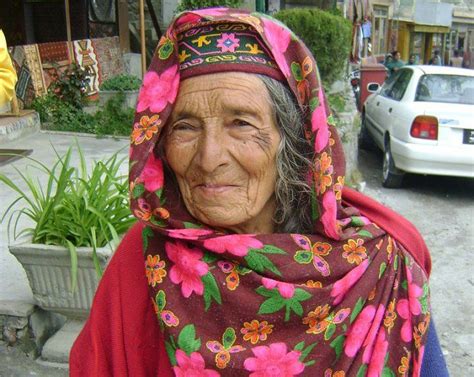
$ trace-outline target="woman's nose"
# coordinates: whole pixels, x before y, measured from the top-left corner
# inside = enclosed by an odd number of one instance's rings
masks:
[[[199,139],[198,148],[196,155],[196,162],[199,168],[208,173],[214,172],[218,167],[226,165],[229,161],[228,149],[223,139],[223,134],[217,130],[205,130]]]

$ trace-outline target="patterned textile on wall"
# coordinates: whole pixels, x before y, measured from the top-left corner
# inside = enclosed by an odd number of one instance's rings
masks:
[[[72,62],[69,44],[65,42],[56,42],[42,43],[38,45],[43,71],[44,80],[47,88],[69,67]]]
[[[35,97],[46,94],[46,87],[44,79],[39,51],[37,44],[30,44],[32,45],[16,46],[11,48],[10,51],[13,63],[17,72],[18,80],[16,87],[16,94],[19,101],[20,108],[30,107],[32,102]]]
[[[101,73],[100,84],[105,80],[124,73],[124,65],[118,37],[111,37],[107,38],[99,38],[90,40],[95,49]]]
[[[93,97],[98,94],[100,82],[101,82],[101,71],[97,56],[96,50],[92,43],[90,39],[83,40],[73,41],[73,48],[75,60],[77,64],[89,72],[89,76],[90,80],[86,89],[86,94]]]

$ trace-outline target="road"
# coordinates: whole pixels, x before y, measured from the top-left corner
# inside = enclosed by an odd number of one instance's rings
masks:
[[[378,152],[360,150],[359,155],[359,169],[366,184],[364,193],[395,210],[415,224],[423,236],[430,250],[433,264],[430,281],[433,317],[450,373],[454,377],[474,376],[474,272],[473,268],[474,244],[474,179],[413,175],[406,175],[402,189],[386,189],[381,186],[382,153]]]

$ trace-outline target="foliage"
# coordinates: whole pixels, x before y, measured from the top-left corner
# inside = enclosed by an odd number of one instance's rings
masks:
[[[293,9],[283,10],[275,14],[274,17],[283,22],[301,38],[313,54],[317,61],[322,80],[328,83],[334,82],[340,75],[347,61],[349,55],[351,40],[351,22],[343,18],[319,9],[311,8],[313,9]]]
[[[104,80],[100,86],[100,90],[109,90],[128,91],[132,91],[137,90],[140,88],[142,81],[138,77],[131,75],[126,74],[122,74],[110,78],[106,80]]]
[[[108,100],[103,109],[97,112],[93,117],[94,125],[94,134],[98,135],[129,136],[130,134],[134,118],[134,109],[125,107],[123,104],[125,99],[125,93],[119,93],[109,100]]]
[[[177,11],[180,12],[187,10],[191,10],[203,8],[222,6],[223,7],[237,8],[241,5],[242,1],[240,0],[181,0],[177,8]]]
[[[134,110],[123,106],[125,95],[120,93],[113,97],[105,104],[104,108],[93,115],[89,114],[67,102],[62,101],[49,92],[47,95],[36,98],[33,103],[33,107],[39,114],[43,127],[49,130],[85,133],[90,133],[100,135],[127,136],[130,134],[131,126],[133,123]]]
[[[343,112],[345,108],[346,102],[344,95],[339,93],[334,93],[336,94],[328,94],[327,97],[329,105],[333,113],[337,114]]]
[[[47,91],[61,100],[69,103],[77,108],[81,108],[85,97],[86,88],[90,80],[89,73],[77,64],[73,63],[63,72],[53,77],[53,81]]]
[[[127,231],[134,221],[128,206],[128,183],[126,174],[122,174],[120,170],[125,158],[118,158],[118,151],[105,161],[98,161],[93,164],[89,174],[82,150],[76,141],[76,147],[79,158],[79,167],[72,166],[73,146],[70,147],[64,155],[59,155],[55,149],[57,159],[51,168],[37,160],[26,156],[32,163],[26,170],[15,169],[22,182],[20,187],[4,174],[0,172],[0,181],[19,195],[9,206],[1,219],[2,223],[8,215],[8,232],[17,238],[23,235],[31,235],[33,243],[56,245],[67,247],[71,254],[73,288],[77,274],[77,262],[76,247],[87,246],[92,248],[96,270],[101,274],[100,266],[95,252],[96,248],[101,247],[112,241],[118,242],[118,235]],[[18,222],[23,216],[32,220],[33,225],[18,231]],[[15,209],[17,202],[24,202],[22,209]],[[39,181],[46,178],[46,183]]]

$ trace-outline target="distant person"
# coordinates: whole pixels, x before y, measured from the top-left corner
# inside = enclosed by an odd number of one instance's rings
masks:
[[[401,56],[399,51],[394,51],[391,53],[392,61],[388,63],[384,66],[389,70],[389,74],[391,75],[397,71],[406,64],[401,60]]]
[[[461,56],[460,55],[458,50],[454,50],[453,52],[453,56],[450,60],[449,62],[449,66],[461,68],[463,67],[463,57]]]
[[[430,65],[434,65],[443,66],[441,57],[440,52],[439,50],[435,50],[433,56],[430,60],[428,64]]]
[[[0,109],[9,103],[12,99],[15,93],[15,86],[17,79],[15,68],[14,68],[8,51],[7,46],[6,40],[2,30],[0,28]]]
[[[464,52],[463,59],[463,63],[462,67],[465,68],[471,68],[470,63],[471,65],[471,55],[469,50],[467,50]]]
[[[363,39],[363,57],[367,57],[369,53],[369,47],[371,40],[371,30],[372,26],[371,22],[368,17],[369,16],[364,16],[364,18],[363,22],[361,26]]]
[[[417,55],[413,54],[411,54],[407,63],[407,65],[416,65],[417,63]]]

